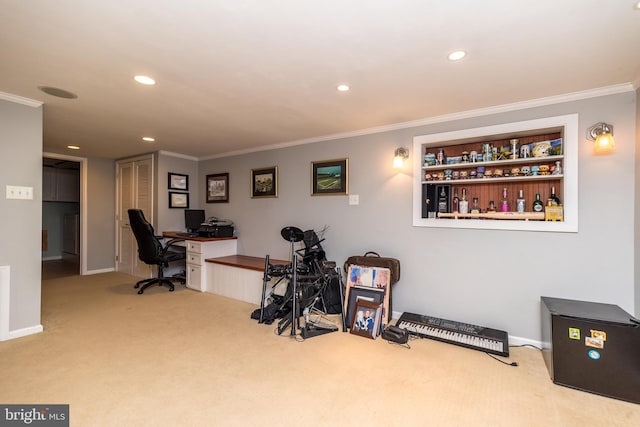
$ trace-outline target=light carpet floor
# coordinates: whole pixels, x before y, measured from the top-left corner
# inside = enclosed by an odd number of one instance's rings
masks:
[[[43,333],[0,343],[0,403],[39,404],[69,403],[71,426],[382,426],[640,426],[640,406],[552,384],[540,352],[529,348],[512,348],[509,362],[517,360],[519,367],[505,366],[481,352],[430,340],[413,340],[409,349],[339,331],[302,341],[274,334],[275,325],[261,325],[249,318],[254,305],[206,293],[195,292],[178,285],[173,293],[155,286],[139,296],[132,288],[135,278],[114,272],[90,276],[74,276],[42,281],[42,313]]]

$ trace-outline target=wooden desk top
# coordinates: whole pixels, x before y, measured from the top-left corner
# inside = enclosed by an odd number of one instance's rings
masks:
[[[208,258],[204,261],[219,264],[259,271],[265,271],[265,257],[257,257],[241,255],[232,255],[228,256],[213,258]],[[270,258],[269,263],[272,265],[287,265],[291,263],[286,260],[279,260]]]
[[[202,237],[193,237],[180,235],[175,231],[165,231],[162,235],[167,238],[178,239],[182,239],[196,241],[206,242],[210,241],[227,240],[238,239],[235,236],[231,237],[210,238]]]

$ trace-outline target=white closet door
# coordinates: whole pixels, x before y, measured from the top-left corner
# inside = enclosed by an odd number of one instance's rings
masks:
[[[117,212],[116,219],[117,241],[116,267],[117,271],[141,277],[149,277],[151,273],[151,268],[139,260],[137,252],[137,244],[129,226],[128,209],[136,208],[142,209],[148,221],[153,222],[153,157],[148,157],[122,161],[117,163]]]

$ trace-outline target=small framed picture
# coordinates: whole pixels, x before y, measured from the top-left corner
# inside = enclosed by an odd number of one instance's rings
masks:
[[[311,163],[311,196],[330,195],[348,195],[348,158],[340,159],[321,161]]]
[[[219,174],[211,174],[206,176],[206,203],[225,203],[229,202],[229,173],[221,173]]]
[[[373,339],[376,338],[380,329],[380,323],[382,311],[381,304],[363,300],[359,300],[356,305],[353,312],[351,325],[350,329],[350,333]]]
[[[170,171],[168,174],[168,190],[177,190],[188,191],[189,187],[188,186],[189,182],[188,179],[188,175],[172,173]]]
[[[169,208],[189,208],[189,194],[187,193],[169,192]]]
[[[353,321],[353,315],[355,311],[355,308],[359,302],[364,301],[377,304],[383,304],[385,300],[385,290],[383,289],[366,287],[356,287],[358,286],[348,289],[349,293],[346,297],[346,306],[345,310],[346,318],[345,320],[347,325],[351,325]]]
[[[278,197],[278,170],[277,166],[267,168],[257,169],[251,169],[251,197],[255,198]]]

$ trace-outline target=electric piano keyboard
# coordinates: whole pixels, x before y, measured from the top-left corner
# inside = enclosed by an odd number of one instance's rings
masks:
[[[506,357],[509,356],[508,336],[507,332],[460,322],[405,312],[401,316],[395,326],[406,329],[410,334],[424,338],[428,338],[469,348]]]

